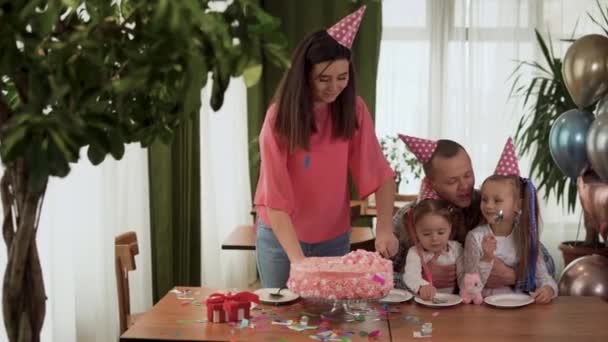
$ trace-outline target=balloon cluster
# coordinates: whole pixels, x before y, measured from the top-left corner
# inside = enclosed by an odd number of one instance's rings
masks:
[[[562,74],[568,91],[578,108],[569,110],[561,114],[553,124],[550,132],[549,141],[550,152],[556,164],[563,173],[577,183],[583,209],[591,217],[596,218],[594,224],[605,239],[607,234],[608,218],[605,214],[608,210],[608,37],[596,34],[589,34],[575,41],[568,49],[564,58]],[[597,176],[591,187],[587,177],[583,177],[583,173],[593,172]],[[595,116],[589,109],[596,105]]]

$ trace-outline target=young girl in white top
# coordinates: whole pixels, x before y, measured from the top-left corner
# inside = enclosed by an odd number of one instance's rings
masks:
[[[407,287],[425,300],[431,300],[437,292],[448,293],[454,293],[454,287],[437,289],[433,286],[431,274],[428,270],[427,263],[435,263],[439,265],[456,265],[457,273],[462,275],[462,245],[458,242],[450,239],[452,234],[451,213],[448,202],[440,199],[434,194],[425,189],[425,184],[424,180],[421,195],[422,200],[411,210],[407,212],[403,220],[407,229],[411,230],[411,235],[416,237],[414,246],[408,250],[404,273],[404,281]]]
[[[485,180],[481,189],[481,211],[488,224],[479,226],[468,233],[465,243],[464,266],[466,273],[479,273],[484,288],[481,294],[485,297],[494,294],[523,291],[530,293],[537,303],[549,303],[557,294],[557,284],[547,271],[539,249],[539,220],[538,203],[534,186],[530,179],[521,178],[511,138],[509,138],[494,174]],[[491,289],[484,286],[497,258],[516,271],[518,282],[516,289],[509,287]]]

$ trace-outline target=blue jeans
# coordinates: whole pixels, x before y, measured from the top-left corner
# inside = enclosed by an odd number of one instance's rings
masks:
[[[289,276],[290,266],[290,262],[287,255],[283,249],[271,228],[261,221],[258,221],[256,237],[257,265],[263,288],[276,288],[285,287]],[[306,257],[331,256],[341,256],[347,254],[350,248],[350,244],[349,239],[350,231],[347,232],[331,240],[312,244],[300,242],[303,252]]]

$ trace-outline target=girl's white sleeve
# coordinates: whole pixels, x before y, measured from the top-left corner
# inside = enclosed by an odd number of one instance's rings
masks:
[[[414,246],[409,249],[406,257],[406,261],[403,279],[406,285],[413,291],[417,293],[421,286],[430,285],[422,276],[422,262],[415,246]]]

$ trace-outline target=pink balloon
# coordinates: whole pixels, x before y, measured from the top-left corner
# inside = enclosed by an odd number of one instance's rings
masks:
[[[590,226],[596,228],[605,241],[608,236],[608,184],[602,182],[597,174],[592,171],[587,171],[578,177],[577,184],[578,192],[582,207],[586,214],[589,221]]]

